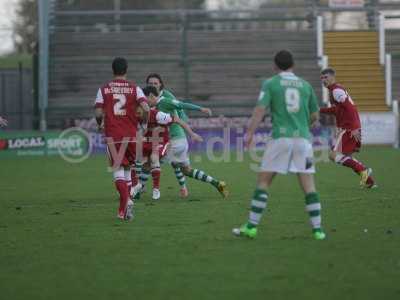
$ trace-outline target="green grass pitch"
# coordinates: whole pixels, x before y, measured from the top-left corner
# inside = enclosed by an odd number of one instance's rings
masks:
[[[8,300],[49,299],[191,299],[400,299],[400,186],[399,181],[400,151],[383,147],[365,148],[358,157],[372,166],[380,189],[368,191],[358,188],[358,178],[349,170],[330,163],[318,163],[317,184],[322,202],[323,223],[328,236],[326,241],[315,241],[311,237],[307,214],[304,210],[304,198],[293,176],[277,177],[270,192],[269,207],[259,228],[259,234],[255,240],[241,239],[232,236],[231,229],[246,220],[250,197],[255,185],[255,173],[250,171],[248,162],[212,163],[207,161],[195,165],[228,182],[231,194],[229,200],[223,200],[212,187],[192,180],[188,182],[190,196],[186,201],[178,198],[178,187],[170,167],[165,165],[162,180],[162,199],[153,206],[148,199],[149,193],[136,205],[137,215],[132,223],[121,222],[116,219],[117,199],[110,173],[106,172],[106,156],[96,156],[80,164],[69,164],[58,158],[21,158],[0,161],[0,299]]]

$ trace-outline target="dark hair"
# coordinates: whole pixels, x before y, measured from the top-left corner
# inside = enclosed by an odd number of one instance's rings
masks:
[[[332,68],[326,68],[321,71],[321,75],[325,75],[329,74],[330,75],[335,76],[335,72],[336,73],[334,69]]]
[[[151,73],[147,76],[146,80],[146,84],[150,83],[149,82],[149,79],[152,78],[157,78],[160,82],[161,86],[160,84],[160,90],[163,90],[164,88],[164,83],[161,77],[158,73]]]
[[[285,71],[293,67],[294,63],[294,60],[292,55],[291,52],[290,52],[286,50],[282,50],[275,54],[274,60],[275,64],[280,70]]]
[[[150,96],[148,95],[152,94],[157,97],[158,97],[159,94],[157,90],[154,86],[145,86],[147,87],[143,88],[143,94],[144,92],[145,96]]]
[[[119,75],[125,75],[127,72],[128,67],[128,63],[126,59],[122,57],[117,57],[113,59],[112,66],[113,74],[118,76]]]

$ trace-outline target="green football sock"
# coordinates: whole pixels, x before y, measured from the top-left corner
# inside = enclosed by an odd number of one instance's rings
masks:
[[[137,161],[136,161],[134,165],[134,169],[137,177],[139,178],[141,174],[142,170],[142,168],[143,164],[141,162]]]
[[[319,198],[319,196],[317,193],[313,192],[313,193],[306,194],[305,199],[306,206],[306,210],[309,214],[310,222],[314,232],[316,231],[320,231],[321,229],[321,206]]]
[[[262,216],[263,211],[265,210],[267,206],[268,194],[266,190],[262,189],[256,189],[254,192],[253,197],[251,201],[251,205],[247,227],[252,228],[256,227],[259,223]]]
[[[192,178],[198,180],[205,182],[211,183],[213,186],[218,187],[218,185],[219,181],[215,179],[201,170],[196,169],[192,169],[187,175]]]
[[[180,186],[183,187],[185,186],[186,181],[185,177],[180,168],[181,167],[177,167],[175,168],[174,169],[175,175],[177,179]]]
[[[150,175],[150,172],[146,170],[142,170],[142,171],[139,178],[140,179],[140,183],[144,186],[145,186],[148,179]]]

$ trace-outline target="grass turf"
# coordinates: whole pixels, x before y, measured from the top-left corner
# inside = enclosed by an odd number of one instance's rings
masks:
[[[365,149],[358,157],[373,167],[380,189],[368,191],[359,189],[357,177],[348,169],[329,163],[318,164],[317,184],[323,207],[323,220],[328,237],[325,241],[312,241],[307,216],[304,210],[304,199],[294,176],[278,177],[270,191],[269,207],[259,227],[259,234],[255,240],[239,239],[232,236],[231,229],[246,220],[250,197],[255,185],[255,173],[250,171],[248,162],[212,163],[207,161],[195,165],[217,177],[224,178],[230,186],[231,197],[224,201],[212,187],[192,180],[188,182],[190,197],[186,200],[179,199],[177,185],[171,168],[164,165],[162,181],[162,200],[153,206],[148,199],[149,193],[136,205],[137,217],[132,223],[116,221],[117,198],[110,175],[106,170],[106,159],[102,156],[96,156],[81,164],[71,165],[57,158],[26,158],[2,160],[0,166],[0,299],[110,299],[120,297],[135,299],[391,299],[400,299],[400,235],[398,171],[400,167],[400,152],[389,148],[373,147]]]

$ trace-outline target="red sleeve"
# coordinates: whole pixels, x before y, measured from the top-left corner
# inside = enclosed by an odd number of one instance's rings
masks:
[[[327,108],[320,108],[320,113],[330,114],[334,114],[332,115],[336,114],[336,107],[334,106]]]

